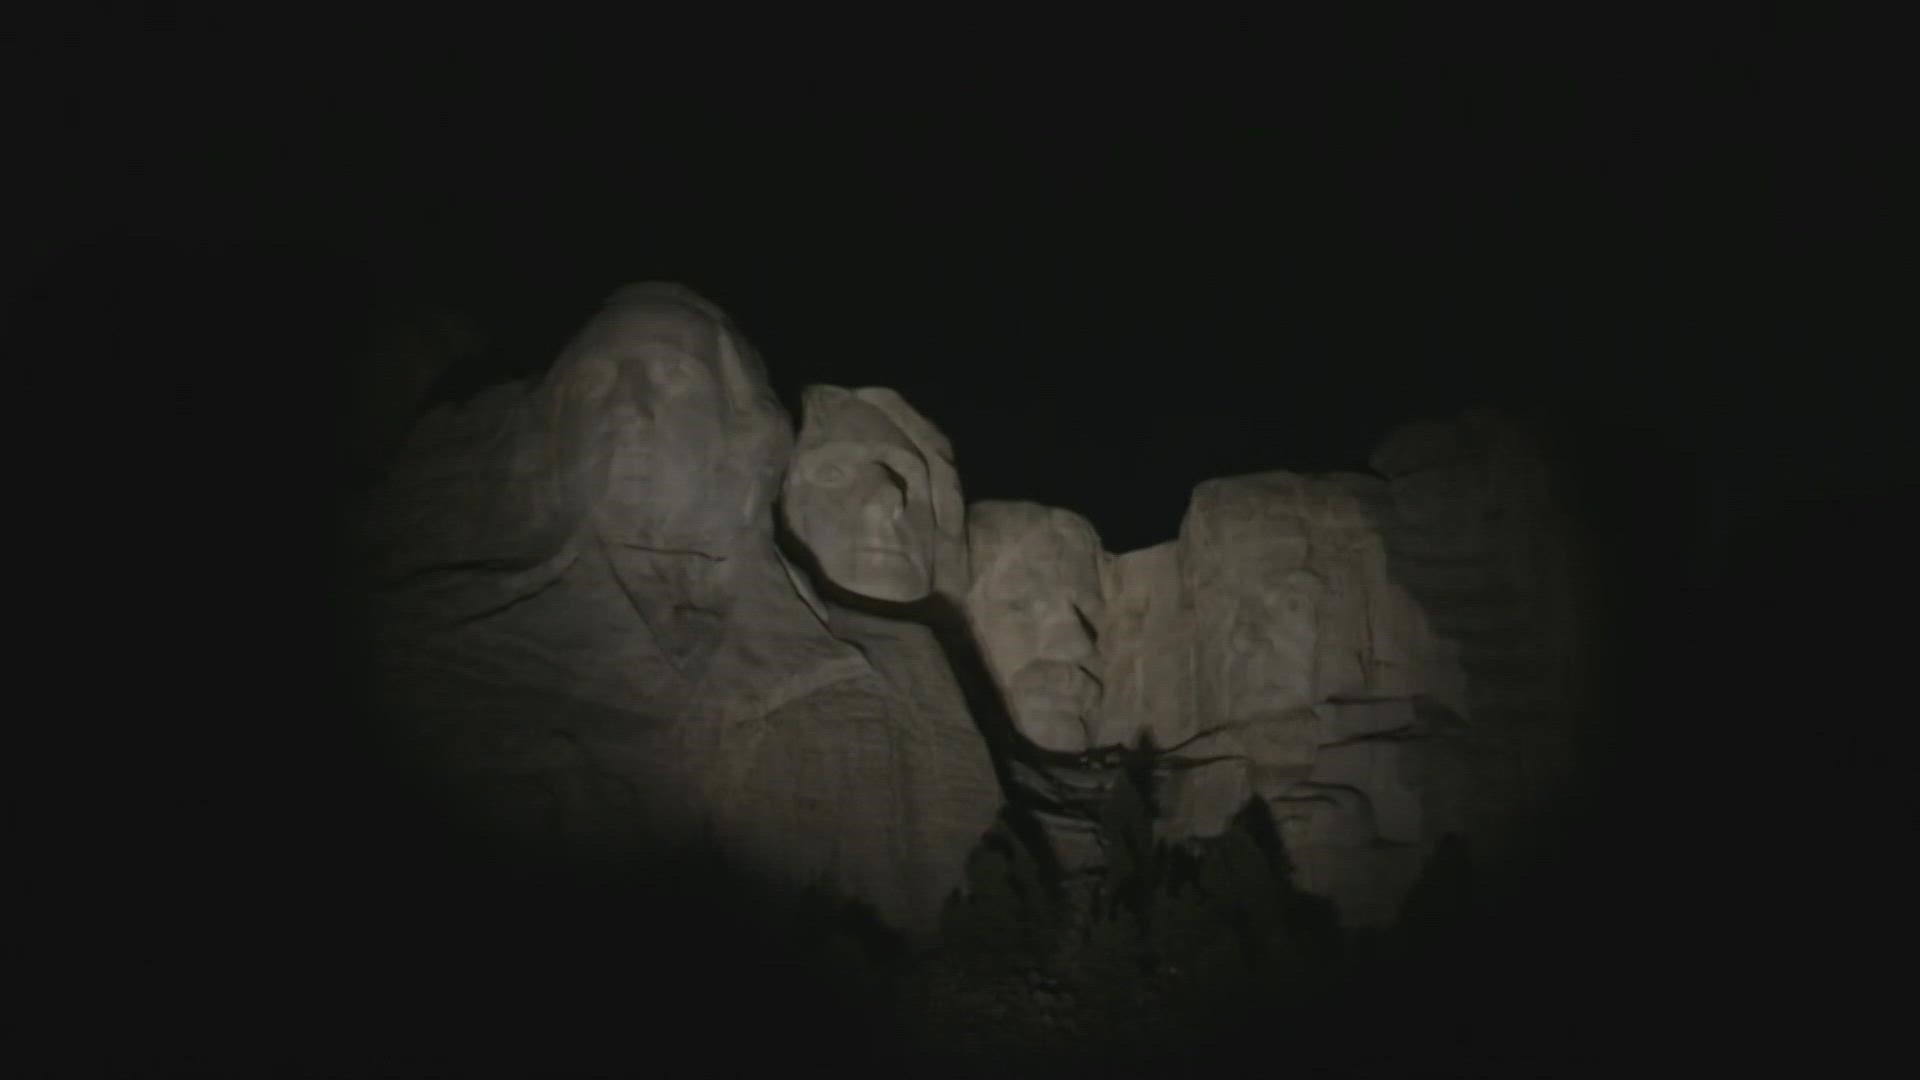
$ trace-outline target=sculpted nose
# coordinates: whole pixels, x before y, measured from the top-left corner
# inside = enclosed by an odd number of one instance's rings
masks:
[[[863,516],[870,531],[881,533],[893,531],[904,516],[905,499],[891,484],[876,485],[862,507]]]
[[[1097,655],[1094,635],[1090,625],[1081,613],[1072,603],[1063,600],[1046,603],[1042,607],[1039,631],[1039,650],[1041,658],[1069,663],[1086,664]]]
[[[870,484],[867,497],[863,506],[863,513],[868,524],[874,527],[886,528],[894,526],[904,517],[907,499],[907,482],[897,471],[879,462],[879,474]]]

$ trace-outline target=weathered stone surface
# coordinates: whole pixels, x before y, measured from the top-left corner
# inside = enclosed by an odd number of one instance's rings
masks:
[[[1571,771],[1570,719],[1578,688],[1572,673],[1577,652],[1569,538],[1539,448],[1523,431],[1495,414],[1482,412],[1412,425],[1390,435],[1372,461],[1388,477],[1386,507],[1372,503],[1373,534],[1384,541],[1380,575],[1417,628],[1400,640],[1427,642],[1410,651],[1415,680],[1369,686],[1359,697],[1390,693],[1395,701],[1357,703],[1338,693],[1317,708],[1326,741],[1315,754],[1313,784],[1364,796],[1376,836],[1373,845],[1329,844],[1312,815],[1293,820],[1305,883],[1333,898],[1349,923],[1389,918],[1421,862],[1447,834],[1467,834],[1479,852],[1499,851],[1564,786]]]
[[[1391,571],[1427,613],[1434,633],[1456,655],[1462,682],[1457,700],[1449,702],[1481,739],[1507,739],[1520,728],[1563,727],[1570,721],[1580,691],[1577,668],[1580,649],[1573,571],[1573,538],[1538,441],[1522,427],[1493,412],[1479,411],[1403,429],[1389,437],[1375,456],[1375,466],[1391,475],[1392,513],[1385,519]],[[1565,781],[1565,732],[1535,737],[1534,767]],[[1417,452],[1421,445],[1445,449]]]
[[[1476,787],[1473,715],[1480,709],[1502,716],[1553,697],[1554,648],[1543,646],[1525,619],[1534,609],[1522,578],[1542,566],[1564,566],[1564,556],[1501,539],[1514,519],[1539,522],[1545,510],[1510,491],[1536,492],[1543,473],[1524,460],[1493,468],[1481,445],[1514,446],[1484,419],[1420,426],[1391,440],[1378,459],[1397,472],[1391,481],[1355,474],[1264,473],[1207,481],[1196,488],[1177,546],[1191,615],[1198,733],[1169,754],[1168,782],[1168,833],[1205,836],[1226,826],[1225,804],[1262,797],[1348,922],[1390,917],[1421,853],[1447,831],[1519,811],[1523,781]],[[1506,497],[1493,493],[1496,472],[1510,487]]]
[[[1195,491],[1179,539],[1183,574],[1195,614],[1196,682],[1202,728],[1240,724],[1313,703],[1314,657],[1324,582],[1306,567],[1312,541],[1299,511],[1301,478],[1285,472],[1203,482]]]
[[[1290,850],[1365,850],[1374,846],[1380,836],[1372,802],[1364,791],[1349,785],[1311,781],[1302,781],[1290,785],[1268,798],[1268,804],[1283,840]]]
[[[1350,924],[1388,920],[1424,857],[1444,835],[1500,829],[1537,802],[1556,736],[1550,726],[1528,737],[1488,732],[1548,713],[1563,696],[1567,640],[1552,633],[1557,593],[1543,585],[1566,569],[1565,553],[1555,548],[1542,467],[1495,417],[1475,414],[1397,434],[1378,457],[1391,480],[1347,472],[1313,476],[1276,472],[1210,480],[1197,487],[1177,542],[1100,560],[1105,615],[1095,636],[1104,691],[1085,745],[1112,746],[1148,738],[1156,748],[1157,834],[1171,840],[1218,835],[1251,799],[1265,799],[1307,870]],[[1074,527],[1073,558],[1044,560],[1017,593],[1064,592],[1062,567],[1095,561],[1092,530]],[[1055,528],[1039,507],[1008,517],[1029,533]],[[1079,752],[1077,728],[1049,748]],[[1038,766],[1049,777],[1065,765]]]
[[[495,595],[516,596],[521,585],[508,575],[559,563],[571,554],[570,533],[579,511],[561,505],[564,495],[552,476],[549,437],[524,384],[506,384],[489,389],[466,403],[439,407],[421,420],[409,434],[385,482],[373,496],[366,537],[368,572],[376,584],[424,600],[416,575],[432,574],[434,600],[426,605],[450,614],[470,606],[482,609],[496,602]]]
[[[792,585],[771,539],[771,497],[791,443],[791,430],[755,356],[717,310],[684,290],[650,284],[623,289],[574,337],[540,385],[496,387],[463,407],[438,411],[410,440],[377,519],[387,627],[403,634],[417,626],[458,627],[520,605],[571,574],[570,591],[594,594],[575,603],[532,608],[502,621],[536,630],[527,640],[567,654],[567,666],[602,668],[583,684],[577,670],[560,677],[549,663],[504,674],[528,685],[562,687],[624,705],[639,701],[678,706],[674,687],[701,683],[737,600],[747,597],[771,607],[769,618],[742,621],[777,637],[796,635],[819,644],[797,658],[803,669],[821,655],[852,655],[822,635]],[[603,646],[637,620],[673,676],[631,685],[648,664]],[[754,670],[765,648],[732,649],[729,666],[750,673],[728,685],[743,694],[780,680]]]
[[[1107,865],[1108,855],[1097,823],[1083,813],[1044,810],[1036,812],[1036,819],[1046,838],[1053,857],[1060,871],[1066,874],[1076,874],[1092,868]]]
[[[1099,746],[1135,745],[1144,737],[1161,750],[1180,745],[1199,732],[1194,683],[1193,613],[1181,578],[1178,546],[1170,542],[1104,559],[1105,617],[1098,634],[1104,692],[1092,743]]]
[[[1172,764],[1160,773],[1156,790],[1161,816],[1155,821],[1158,839],[1177,841],[1191,838],[1217,836],[1226,830],[1233,818],[1254,796],[1253,766],[1246,756],[1231,756],[1201,762]]]
[[[1202,725],[1238,723],[1340,697],[1453,696],[1458,681],[1414,598],[1392,580],[1381,519],[1388,506],[1383,482],[1351,474],[1311,477],[1275,472],[1208,481],[1196,488],[1182,532],[1180,551],[1195,614],[1197,653],[1206,659],[1197,678]]]
[[[1327,746],[1366,737],[1413,732],[1420,727],[1422,721],[1411,698],[1392,698],[1370,701],[1322,702],[1315,707],[1314,714],[1319,723],[1316,739],[1318,745]]]
[[[1032,815],[1058,868],[1070,873],[1105,864],[1106,857],[1100,824],[1101,811],[1120,776],[1117,768],[1053,755],[1047,759],[1017,758],[1010,762],[1009,774],[1013,795]]]
[[[783,486],[782,511],[785,523],[827,579],[853,594],[895,603],[918,600],[936,591],[957,599],[965,594],[967,572],[963,498],[948,439],[893,391],[877,387],[855,390],[813,385],[804,392],[803,419],[794,461]]]
[[[909,809],[904,832],[909,842],[906,860],[919,891],[915,911],[932,912],[953,890],[964,887],[966,857],[995,823],[1005,799],[986,744],[969,710],[950,663],[931,630],[919,624],[829,605],[831,629],[836,636],[857,646],[891,691],[890,718],[899,746],[904,786],[894,813]],[[915,924],[916,929],[931,929],[931,924]]]
[[[892,389],[811,386],[803,393],[804,416],[795,454],[783,484],[781,510],[785,524],[813,570],[845,593],[886,604],[917,601],[935,593],[956,599],[964,595],[968,576],[963,499],[949,441]],[[1003,799],[986,744],[967,707],[950,662],[929,627],[821,601],[812,597],[836,637],[853,643],[891,687],[911,799],[925,818],[905,858],[918,866],[917,879],[931,884],[935,902],[963,883],[966,854],[994,822]]]
[[[709,835],[757,872],[862,898],[898,927],[925,933],[1009,793],[1034,814],[1065,870],[1101,862],[1099,814],[1119,775],[1117,747],[1153,747],[1157,835],[1172,840],[1218,835],[1255,798],[1271,810],[1306,887],[1331,897],[1350,926],[1387,920],[1435,843],[1463,831],[1486,851],[1548,801],[1571,769],[1571,709],[1580,676],[1567,529],[1538,448],[1519,428],[1488,412],[1410,426],[1390,436],[1373,459],[1382,476],[1267,472],[1200,483],[1176,540],[1115,557],[1078,514],[1026,502],[981,501],[966,509],[951,446],[934,426],[891,390],[810,386],[797,440],[755,353],[722,311],[687,290],[652,283],[619,290],[538,382],[497,387],[416,424],[375,501],[367,568],[379,585],[384,696],[403,742],[495,835],[590,857]],[[1005,793],[943,641],[915,618],[945,602],[958,606],[976,640],[990,679],[1019,735]]]
[[[1298,783],[1268,799],[1268,805],[1295,870],[1295,886],[1331,900],[1343,923],[1349,926],[1380,926],[1391,922],[1423,862],[1426,846],[1385,842],[1374,800],[1357,787],[1316,781]]]
[[[1425,746],[1417,741],[1365,739],[1322,747],[1316,757],[1310,779],[1313,783],[1350,788],[1364,794],[1372,808],[1376,835],[1384,841],[1417,845],[1424,838],[1423,797]]]
[[[1077,754],[1090,748],[1101,696],[1100,657],[1095,638],[1104,619],[1100,542],[1089,522],[1067,511],[1025,502],[983,501],[968,507],[968,535],[973,577],[965,608],[995,681],[1019,732],[1044,750]]]
[[[537,836],[559,831],[564,850],[627,851],[711,836],[751,872],[797,884],[818,884],[866,901],[897,927],[926,933],[990,812],[992,775],[949,676],[941,683],[929,635],[827,611],[774,544],[774,503],[794,434],[752,349],[718,308],[684,289],[650,283],[617,291],[536,386],[505,387],[429,418],[408,445],[378,519],[382,673],[396,732],[424,768],[470,794],[473,813],[515,806]]]

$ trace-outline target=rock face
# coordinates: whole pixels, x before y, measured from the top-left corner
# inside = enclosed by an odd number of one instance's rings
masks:
[[[969,507],[968,534],[974,577],[966,601],[967,615],[1019,733],[1044,750],[1075,755],[1090,748],[1101,694],[1097,634],[1104,617],[1101,567],[1103,554],[1097,534],[1084,518],[1065,510],[1023,502],[981,501]]]
[[[1459,766],[1466,773],[1446,779],[1474,791],[1462,812],[1478,849],[1496,850],[1513,839],[1519,825],[1565,790],[1573,767],[1573,742],[1583,696],[1579,599],[1573,568],[1577,542],[1537,441],[1528,431],[1491,412],[1471,412],[1450,421],[1416,423],[1393,433],[1372,456],[1373,467],[1388,477],[1391,508],[1385,527],[1391,573],[1426,614],[1436,637],[1447,645],[1462,679],[1454,705],[1469,726],[1471,752]]]
[[[957,598],[965,593],[967,578],[964,503],[949,441],[895,392],[880,388],[847,389],[812,385],[804,391],[803,420],[794,461],[786,476],[782,501],[783,521],[827,579],[847,592],[877,600],[899,602],[917,601],[936,591]]]
[[[1543,460],[1519,430],[1491,415],[1472,414],[1450,423],[1420,424],[1392,434],[1374,460],[1389,479],[1353,474],[1306,476],[1277,472],[1209,481],[1197,487],[1179,538],[1182,570],[1193,610],[1198,735],[1166,755],[1163,831],[1170,838],[1213,835],[1250,799],[1265,800],[1299,869],[1301,886],[1332,898],[1349,924],[1389,922],[1422,864],[1447,834],[1471,835],[1480,849],[1494,849],[1566,782],[1576,688],[1565,667],[1576,654],[1566,531],[1559,527]]]
[[[856,646],[892,692],[889,709],[900,744],[906,801],[914,806],[918,831],[907,857],[915,867],[914,878],[930,887],[923,900],[937,902],[963,884],[967,855],[997,819],[1003,797],[988,749],[935,632],[911,620],[903,604],[935,595],[960,596],[966,591],[968,566],[964,544],[963,499],[948,440],[892,390],[807,387],[797,451],[783,488],[782,514],[807,563],[817,568],[823,586],[869,602],[863,610],[832,601],[817,602],[835,636]]]
[[[1184,586],[1177,543],[1169,542],[1104,559],[1105,619],[1098,634],[1104,696],[1093,740],[1096,746],[1135,746],[1144,739],[1161,751],[1181,746],[1200,731],[1195,683],[1194,617],[1189,593]]]
[[[1203,713],[1227,723],[1246,723],[1276,717],[1321,700],[1449,694],[1448,673],[1416,602],[1389,575],[1384,530],[1389,491],[1383,480],[1355,474],[1314,476],[1275,472],[1203,482],[1195,491],[1180,538],[1183,571],[1192,594],[1201,653],[1214,658],[1200,682]]]
[[[1018,737],[1009,754],[1009,797],[1030,811],[1045,835],[1053,862],[1069,872],[1100,864],[1104,858],[1094,823],[1114,775],[1085,759],[1101,731],[1102,665],[1098,636],[1105,619],[1102,573],[1105,556],[1090,522],[1070,511],[1029,502],[979,501],[968,507],[969,558],[975,574],[965,600],[966,616],[996,690]]]
[[[1252,802],[1270,811],[1304,888],[1331,898],[1349,926],[1388,922],[1422,865],[1450,835],[1497,853],[1568,781],[1580,687],[1571,544],[1541,452],[1520,429],[1488,413],[1413,425],[1391,434],[1371,461],[1378,474],[1264,472],[1198,484],[1176,540],[1112,556],[1086,519],[1061,508],[995,500],[966,506],[950,443],[892,390],[808,387],[797,437],[754,351],[721,309],[683,288],[649,282],[616,291],[537,382],[503,385],[422,418],[389,468],[369,523],[366,571],[374,585],[381,698],[397,748],[494,842],[599,859],[711,839],[753,874],[862,899],[900,930],[930,935],[976,844],[1008,801],[1037,817],[1059,867],[1100,864],[1099,815],[1126,755],[1146,755],[1161,838],[1174,843],[1220,834]]]
[[[649,284],[622,288],[574,338],[539,385],[504,387],[426,418],[407,445],[375,522],[384,699],[404,749],[494,829],[524,833],[543,848],[616,855],[709,836],[754,873],[864,899],[899,928],[928,932],[965,855],[935,866],[973,824],[950,819],[956,802],[977,817],[976,794],[924,793],[916,785],[947,783],[942,754],[965,738],[904,708],[915,663],[901,660],[886,674],[834,629],[774,540],[774,502],[794,444],[790,422],[769,387],[761,361],[721,311],[683,288]]]
[[[1153,747],[1159,834],[1171,842],[1219,835],[1249,802],[1264,801],[1288,844],[1304,888],[1329,896],[1350,924],[1389,922],[1422,864],[1449,833],[1496,839],[1564,780],[1570,732],[1547,718],[1567,715],[1574,687],[1552,677],[1574,654],[1565,549],[1538,452],[1495,417],[1471,416],[1396,432],[1375,460],[1398,475],[1263,473],[1205,481],[1195,489],[1177,541],[1118,555],[1100,554],[1090,526],[1064,511],[1025,504],[981,505],[973,526],[976,567],[1004,561],[1023,535],[1055,536],[1002,583],[995,611],[977,581],[972,610],[1022,724],[1045,747],[1079,757],[1034,765],[1023,787],[1050,795],[1050,838],[1097,862],[1090,809],[1111,781],[1111,766],[1087,751],[1145,744]],[[1053,620],[1057,657],[1086,671],[1089,643],[1098,655],[1099,691],[1051,711],[1008,674],[1041,640],[1012,616],[1018,597],[1035,606],[1049,596],[1098,631],[1081,637],[1064,617]],[[1080,566],[1099,564],[1101,603],[1092,603]]]
[[[1390,767],[1366,768],[1385,741],[1424,734],[1411,705],[1416,695],[1447,697],[1450,680],[1443,647],[1430,636],[1416,604],[1389,579],[1380,519],[1387,495],[1383,480],[1352,474],[1312,476],[1275,472],[1207,481],[1194,492],[1177,550],[1194,623],[1197,732],[1167,754],[1161,829],[1168,838],[1216,836],[1250,800],[1266,800],[1307,886],[1327,887],[1350,920],[1368,921],[1391,908],[1375,901],[1401,886],[1396,880],[1372,891],[1344,884],[1384,857],[1395,867],[1409,859],[1381,854],[1388,845],[1421,843],[1408,799],[1418,802]],[[1335,889],[1324,867],[1338,866],[1343,884]]]

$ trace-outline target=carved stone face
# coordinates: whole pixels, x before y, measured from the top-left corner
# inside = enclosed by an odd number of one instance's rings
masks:
[[[910,437],[878,406],[837,387],[810,387],[806,395],[804,420],[794,460],[784,482],[782,508],[788,528],[813,556],[822,573],[836,585],[858,595],[901,603],[925,598],[934,588],[937,538],[933,485],[928,459]]]
[[[1266,718],[1312,704],[1319,612],[1325,587],[1316,575],[1299,569],[1250,574],[1247,587],[1234,598],[1224,640],[1221,665],[1221,697],[1229,722]]]
[[[1101,694],[1096,629],[1104,619],[1100,566],[1102,555],[1097,536],[1088,522],[1066,511],[1027,503],[981,502],[969,509],[968,533],[975,574],[966,609],[993,675],[1020,732],[1045,749],[1067,752],[1086,751]]]
[[[745,529],[748,521],[770,512],[775,479],[790,445],[790,428],[752,352],[725,316],[694,299],[639,289],[618,294],[580,337],[619,377],[612,398],[616,425],[610,482],[603,505],[657,548],[715,551]]]
[[[650,283],[621,288],[570,342],[548,378],[549,416],[559,470],[572,502],[588,513],[617,580],[674,660],[685,669],[711,649],[730,602],[729,578],[744,549],[763,533],[770,536],[774,487],[792,444],[790,425],[767,381],[762,364],[725,314],[702,298],[677,286]]]
[[[1197,654],[1203,661],[1199,690],[1205,723],[1243,723],[1277,718],[1315,701],[1314,673],[1325,584],[1305,567],[1311,550],[1301,479],[1285,472],[1209,481],[1198,487],[1181,533],[1182,560],[1195,606]]]

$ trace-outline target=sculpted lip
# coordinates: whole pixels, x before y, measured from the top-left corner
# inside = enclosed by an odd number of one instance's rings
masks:
[[[861,547],[855,549],[858,554],[869,557],[883,557],[897,561],[914,562],[913,557],[909,552],[895,548],[869,547]]]
[[[1028,693],[1022,700],[1029,705],[1058,710],[1077,714],[1084,707],[1077,695],[1041,691]]]

